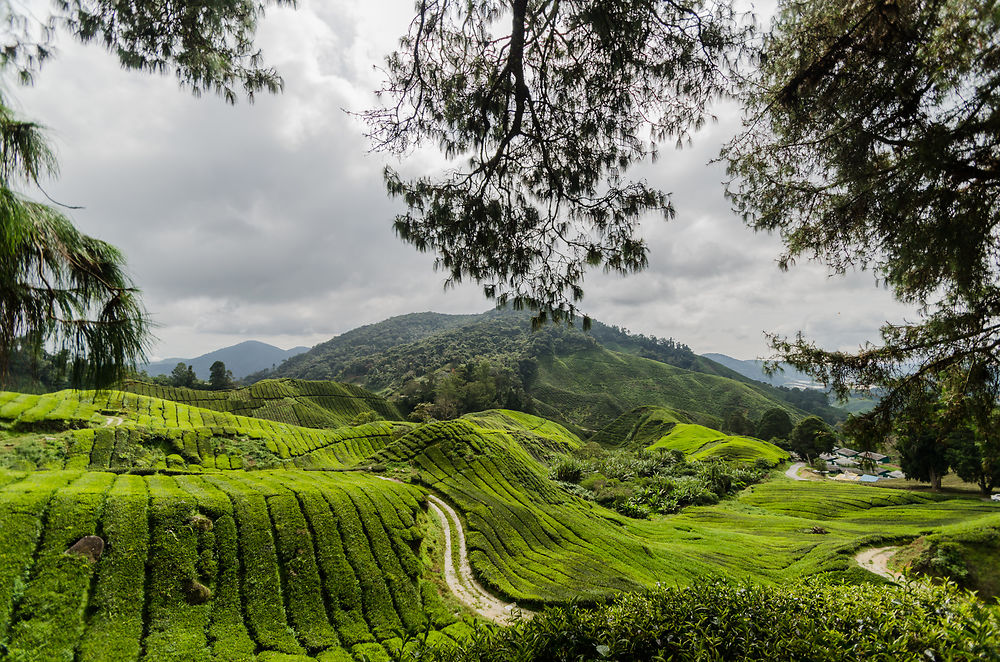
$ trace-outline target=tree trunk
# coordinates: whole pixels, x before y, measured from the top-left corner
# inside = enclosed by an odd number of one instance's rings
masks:
[[[933,491],[937,492],[941,492],[941,477],[935,470],[931,469],[929,474],[931,486]]]

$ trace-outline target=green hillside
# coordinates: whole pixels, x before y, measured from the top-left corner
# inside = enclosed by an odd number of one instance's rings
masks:
[[[567,457],[593,450],[564,425],[509,409],[478,412],[450,421],[413,424],[383,421],[328,430],[302,427],[125,392],[64,391],[42,396],[0,392],[0,466],[0,500],[0,658],[5,660],[130,661],[364,662],[396,660],[401,649],[418,650],[417,640],[459,652],[473,628],[470,615],[442,579],[444,539],[464,540],[473,575],[495,595],[530,607],[598,601],[660,585],[696,585],[706,577],[726,577],[778,587],[814,576],[857,582],[879,581],[851,558],[858,548],[909,541],[929,533],[955,537],[1000,525],[1000,509],[986,501],[832,482],[794,482],[780,475],[711,505],[690,506],[675,514],[633,519],[581,497],[578,489],[552,479],[552,467]],[[617,426],[645,444],[672,437],[695,457],[719,438],[668,409],[637,408],[601,432],[610,436]],[[431,495],[456,509],[459,519],[444,528],[429,512]],[[85,536],[98,535],[105,544],[99,558]],[[720,465],[692,462],[691,472]]]
[[[447,316],[425,313],[394,318],[346,333],[280,365],[273,376],[348,381],[393,398],[406,413],[420,402],[454,401],[459,413],[492,407],[518,408],[556,420],[588,436],[636,406],[653,405],[679,409],[696,422],[718,427],[734,408],[743,408],[753,417],[772,407],[784,407],[795,420],[807,414],[792,402],[800,402],[802,394],[755,382],[721,365],[694,354],[689,348],[671,339],[650,338],[596,322],[590,331],[550,323],[533,332],[529,313],[502,310],[474,316]],[[485,386],[493,393],[466,406],[456,388],[446,391],[443,385],[465,366],[475,366],[488,364],[494,382]],[[835,418],[840,415],[825,404],[808,400],[799,403],[816,409],[819,414]],[[452,418],[446,410],[435,418]]]
[[[729,460],[752,461],[763,460],[772,465],[788,459],[788,453],[775,445],[755,438],[742,436],[730,436],[700,425],[679,423],[666,434],[647,447],[649,449],[668,449],[681,451],[690,460],[703,460],[714,458]]]
[[[409,424],[381,421],[329,430],[302,427],[187,405],[168,400],[120,391],[67,391],[38,395],[0,392],[0,426],[16,437],[0,449],[0,465],[26,469],[157,470],[171,469],[196,471],[289,466],[351,467],[392,440],[394,435],[409,428]]]
[[[332,428],[348,425],[360,417],[370,417],[389,420],[402,420],[398,410],[383,398],[354,385],[333,382],[280,379],[260,381],[246,388],[218,391],[199,390],[156,385],[137,381],[126,381],[120,390],[142,395],[169,400],[187,405],[307,427]]]
[[[793,483],[784,479],[754,487],[736,499],[711,506],[689,507],[678,515],[645,520],[630,519],[570,493],[548,479],[548,469],[503,430],[484,428],[467,419],[423,425],[381,450],[375,457],[391,466],[401,463],[418,469],[417,481],[448,498],[465,515],[472,567],[485,585],[517,601],[533,604],[604,598],[620,591],[652,586],[658,582],[688,583],[700,576],[717,573],[766,582],[779,582],[821,573],[851,577],[868,575],[850,562],[850,555],[857,547],[916,535],[920,528],[960,524],[976,517],[983,521],[1000,521],[1000,510],[980,501],[880,489],[840,483]],[[816,535],[811,527],[822,527],[826,535]]]
[[[538,362],[538,377],[531,391],[539,414],[559,420],[571,421],[584,430],[598,431],[622,414],[641,406],[657,406],[674,410],[692,421],[716,428],[721,427],[725,414],[736,409],[745,410],[751,419],[757,419],[767,409],[781,407],[787,410],[795,421],[805,415],[793,407],[765,396],[758,390],[744,383],[722,377],[689,371],[656,361],[628,354],[617,353],[596,346],[540,358]]]

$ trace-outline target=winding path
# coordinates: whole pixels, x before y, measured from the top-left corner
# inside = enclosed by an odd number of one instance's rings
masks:
[[[902,547],[896,546],[888,546],[886,547],[870,548],[859,551],[854,558],[861,567],[887,579],[894,582],[900,582],[903,578],[902,574],[889,569],[888,566],[888,561]]]
[[[798,471],[807,465],[803,462],[795,462],[786,470],[785,475],[794,480],[799,481],[806,481],[811,479],[806,478],[799,475]]]
[[[459,600],[483,617],[498,623],[506,623],[512,620],[516,612],[529,617],[532,613],[519,607],[515,604],[503,602],[485,590],[474,578],[467,556],[464,529],[457,513],[444,501],[433,495],[428,495],[429,506],[441,523],[445,539],[444,552],[445,580],[451,590]],[[458,562],[457,568],[452,549],[452,531],[453,527],[457,538]]]

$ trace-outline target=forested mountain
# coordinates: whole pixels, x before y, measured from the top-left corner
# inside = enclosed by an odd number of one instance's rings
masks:
[[[501,309],[477,315],[450,315],[423,313],[401,316],[350,331],[285,362],[274,371],[258,376],[332,380],[355,383],[392,398],[404,413],[441,419],[496,406],[538,413],[587,433],[601,428],[626,411],[647,404],[679,409],[710,426],[719,427],[734,410],[743,410],[752,418],[775,406],[785,408],[796,419],[808,412],[836,421],[843,413],[829,406],[824,395],[779,389],[754,381],[722,365],[693,353],[685,344],[674,340],[636,334],[595,321],[590,330],[551,323],[533,332],[529,313]]]

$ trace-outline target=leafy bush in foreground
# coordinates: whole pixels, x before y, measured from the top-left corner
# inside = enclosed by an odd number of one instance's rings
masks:
[[[809,581],[801,585],[774,587],[708,581],[686,588],[657,588],[647,593],[622,595],[610,603],[592,609],[575,606],[552,608],[510,629],[478,628],[466,645],[454,650],[414,651],[411,658],[441,662],[551,662],[597,660],[628,662],[707,660],[1000,660],[1000,614],[952,586],[919,586],[911,590],[872,585],[848,586]]]

